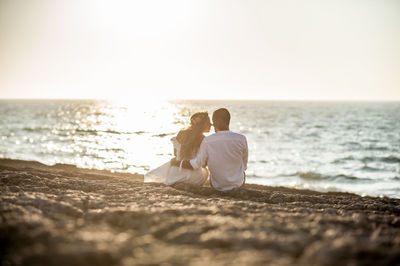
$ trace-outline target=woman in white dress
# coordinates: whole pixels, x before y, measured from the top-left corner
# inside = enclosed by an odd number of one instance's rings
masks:
[[[190,121],[190,126],[187,128],[180,131],[177,136],[171,139],[174,147],[174,154],[177,160],[183,161],[184,160],[189,160],[195,157],[202,141],[204,137],[203,133],[210,131],[211,126],[210,119],[207,112],[199,112],[192,115]],[[171,166],[169,162],[168,162],[163,165],[145,174],[144,178],[144,182],[154,182],[163,183],[167,185],[172,185],[176,183],[183,183],[201,186],[205,183],[209,174],[205,164],[202,168],[195,170],[190,170],[175,166]]]

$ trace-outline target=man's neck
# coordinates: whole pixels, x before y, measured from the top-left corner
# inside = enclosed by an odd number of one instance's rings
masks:
[[[221,128],[215,129],[215,132],[225,131],[229,131],[229,127],[227,128]]]

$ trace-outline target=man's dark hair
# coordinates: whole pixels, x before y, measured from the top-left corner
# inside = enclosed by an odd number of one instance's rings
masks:
[[[213,122],[216,123],[223,125],[227,127],[229,126],[230,120],[230,115],[229,111],[225,108],[221,108],[215,111],[214,112],[212,118]]]

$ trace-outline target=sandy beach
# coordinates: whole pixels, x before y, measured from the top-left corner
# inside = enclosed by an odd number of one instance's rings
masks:
[[[36,162],[0,159],[1,198],[0,205],[1,221],[0,219],[1,265],[206,265],[391,265],[400,264],[400,199],[364,197],[346,193],[327,193],[252,185],[246,185],[243,191],[227,194],[217,193],[208,187],[198,188],[183,186],[168,187],[160,184],[143,184],[143,176],[77,168],[71,165],[47,166]]]

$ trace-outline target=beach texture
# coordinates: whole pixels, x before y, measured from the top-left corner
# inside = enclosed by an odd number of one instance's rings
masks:
[[[47,166],[36,162],[0,159],[1,196],[0,201],[0,247],[1,265],[184,265],[393,265],[400,264],[400,199],[364,197],[345,193],[327,193],[252,185],[246,185],[243,190],[227,194],[218,193],[208,187],[198,188],[183,186],[168,187],[160,184],[143,183],[143,175],[111,173],[107,171],[80,169],[70,165]]]

